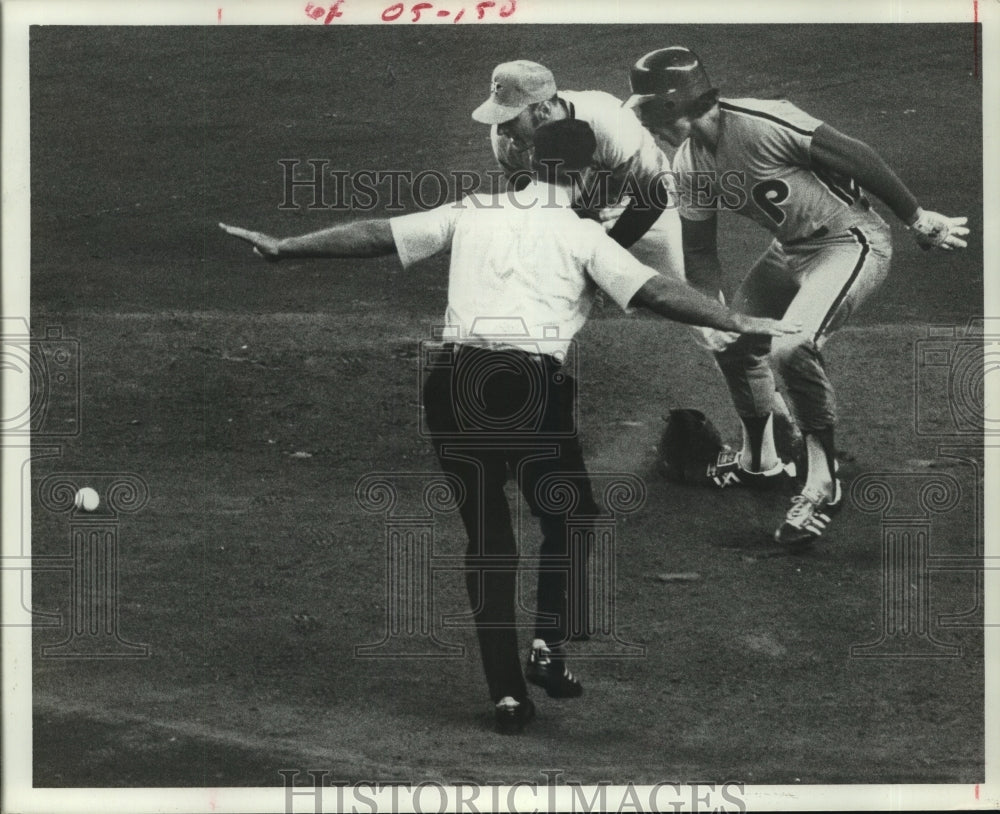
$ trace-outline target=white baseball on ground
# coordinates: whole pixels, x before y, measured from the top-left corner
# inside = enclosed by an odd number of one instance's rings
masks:
[[[97,491],[90,487],[83,487],[76,492],[74,504],[77,509],[81,509],[88,512],[92,512],[98,508],[100,501]]]

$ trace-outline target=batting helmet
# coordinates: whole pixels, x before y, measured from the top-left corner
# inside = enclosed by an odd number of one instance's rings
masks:
[[[652,51],[641,58],[630,69],[630,82],[632,93],[624,105],[628,107],[635,107],[652,98],[657,98],[677,108],[681,108],[714,89],[698,56],[688,48],[681,46],[673,46]]]

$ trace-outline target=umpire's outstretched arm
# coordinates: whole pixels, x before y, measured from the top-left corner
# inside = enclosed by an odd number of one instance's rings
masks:
[[[681,281],[659,274],[647,281],[636,293],[630,302],[630,306],[646,308],[662,316],[675,321],[714,328],[724,331],[775,336],[798,333],[802,325],[789,321],[755,317],[732,311],[722,304]]]
[[[388,219],[349,222],[299,236],[279,239],[264,233],[219,223],[220,228],[227,233],[252,245],[255,253],[270,261],[292,258],[332,258],[375,257],[396,253],[396,246]],[[731,311],[719,302],[705,295],[683,282],[657,274],[643,285],[630,301],[630,306],[647,308],[662,316],[675,321],[714,328],[725,331],[776,336],[800,332],[801,326],[796,323],[749,316]],[[608,239],[610,247],[616,245]],[[616,247],[614,251],[625,251]]]
[[[383,256],[395,253],[396,247],[388,219],[370,219],[341,224],[304,235],[279,239],[266,234],[220,223],[219,227],[228,234],[250,243],[256,253],[270,261],[298,258],[359,258]]]

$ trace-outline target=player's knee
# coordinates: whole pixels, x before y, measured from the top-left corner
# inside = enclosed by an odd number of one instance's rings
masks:
[[[790,335],[777,338],[772,342],[771,353],[771,360],[776,369],[783,374],[795,371],[818,363],[820,359],[819,350],[812,338],[799,335]]]
[[[719,367],[725,370],[738,367],[743,368],[763,364],[770,350],[770,346],[767,337],[744,334],[714,354]]]

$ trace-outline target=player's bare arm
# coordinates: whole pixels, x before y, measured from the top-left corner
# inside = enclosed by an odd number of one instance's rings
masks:
[[[767,318],[755,317],[732,311],[718,301],[682,282],[663,275],[656,275],[648,280],[633,296],[629,306],[646,308],[666,318],[684,323],[709,327],[728,332],[774,336],[799,333],[802,325],[786,320],[775,320]]]
[[[682,241],[685,265],[685,273],[688,283],[709,296],[716,297],[722,289],[722,270],[718,252],[717,229],[718,216],[714,213],[704,220],[692,220],[681,216]]]
[[[969,234],[966,217],[949,217],[921,208],[917,199],[879,154],[865,143],[844,134],[824,123],[813,134],[810,151],[811,160],[817,165],[852,177],[865,189],[869,191],[889,206],[897,217],[912,231],[918,244],[923,248],[940,248],[946,250],[966,247],[967,243],[963,238]]]
[[[341,224],[303,235],[285,238],[277,238],[264,233],[219,223],[220,228],[227,233],[252,245],[255,253],[270,261],[297,258],[359,258],[383,256],[394,253],[396,249],[389,221],[385,219],[370,219]]]
[[[685,278],[689,284],[714,300],[724,302],[722,291],[722,270],[718,252],[717,229],[718,217],[716,213],[711,213],[709,217],[703,220],[693,220],[681,216],[682,247],[684,256]],[[737,338],[737,333],[730,331],[712,331],[703,331],[703,342],[708,349],[717,352],[722,350]]]

